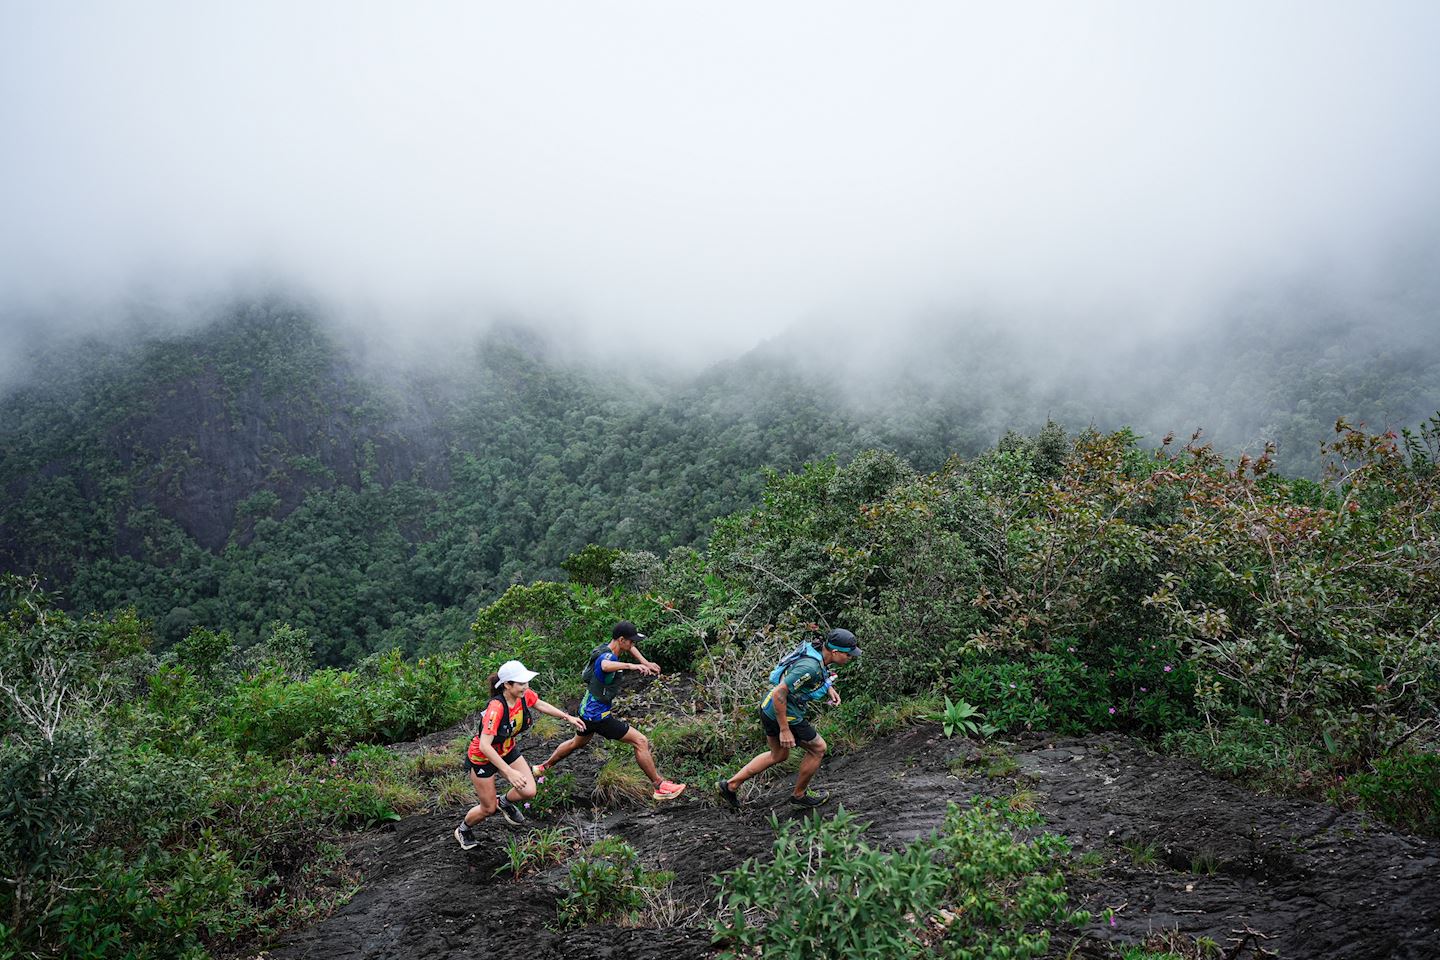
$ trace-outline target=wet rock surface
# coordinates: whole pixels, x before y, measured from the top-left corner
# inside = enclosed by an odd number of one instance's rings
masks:
[[[1210,937],[1233,957],[1333,958],[1418,960],[1440,957],[1440,841],[1397,833],[1319,803],[1265,796],[1204,773],[1183,759],[1154,754],[1136,742],[1111,735],[1064,740],[1036,736],[983,748],[924,724],[882,739],[855,754],[828,758],[815,784],[871,825],[867,837],[876,845],[899,846],[941,825],[949,802],[966,803],[978,796],[1014,797],[1040,811],[1047,830],[1070,838],[1075,860],[1069,882],[1072,904],[1096,913],[1072,955],[1115,956],[1104,943],[1136,944],[1154,931]],[[714,804],[711,785],[696,783],[679,800],[603,811],[576,810],[560,818],[588,841],[614,835],[632,843],[649,867],[675,871],[671,893],[692,912],[689,926],[658,929],[599,927],[553,930],[564,868],[514,880],[507,874],[504,845],[516,833],[497,816],[481,826],[482,845],[462,852],[451,834],[462,808],[417,816],[352,840],[349,855],[366,877],[352,901],[314,927],[292,932],[260,955],[269,958],[461,958],[522,943],[530,957],[692,958],[710,954],[709,933],[694,919],[712,916],[716,876],[752,856],[768,856],[774,836],[769,817],[789,818],[789,771],[748,788],[740,814]],[[592,750],[572,755],[566,767],[583,787],[601,762]],[[1056,956],[1064,956],[1073,941],[1055,939]]]

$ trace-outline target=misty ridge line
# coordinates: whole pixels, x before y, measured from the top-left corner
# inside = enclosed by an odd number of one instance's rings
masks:
[[[1325,435],[1297,436],[1294,419],[1331,423],[1343,416],[1378,429],[1398,429],[1419,422],[1440,407],[1440,351],[1430,333],[1440,319],[1440,291],[1432,273],[1421,284],[1408,269],[1390,278],[1391,289],[1344,293],[1320,282],[1259,290],[1217,309],[1217,316],[1175,327],[1107,329],[1103,320],[1070,324],[1036,315],[1003,318],[977,310],[842,317],[795,325],[757,345],[699,366],[657,353],[641,353],[590,343],[572,325],[516,314],[432,326],[346,310],[279,285],[202,300],[131,302],[88,330],[33,313],[22,324],[20,372],[0,384],[3,394],[21,393],[36,375],[53,387],[78,381],[68,358],[122,357],[151,343],[200,338],[248,310],[291,315],[328,337],[342,366],[404,410],[454,401],[471,368],[499,344],[575,377],[637,410],[703,404],[737,418],[748,415],[765,391],[802,389],[836,415],[852,418],[881,445],[917,454],[914,417],[924,410],[929,430],[949,419],[969,422],[968,441],[948,453],[974,454],[1009,430],[1034,433],[1050,419],[1074,429],[1130,427],[1151,438],[1199,431],[1226,451],[1252,453],[1271,441],[1312,450],[1281,449],[1280,461],[1313,473],[1313,453]],[[1372,380],[1387,375],[1415,384],[1415,389],[1378,389]]]

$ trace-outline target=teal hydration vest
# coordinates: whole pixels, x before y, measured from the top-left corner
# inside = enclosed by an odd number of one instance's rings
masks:
[[[782,659],[771,672],[769,678],[772,687],[779,684],[782,680],[786,671],[801,660],[807,658],[816,660],[819,664],[822,676],[826,673],[822,655],[811,643],[803,643]],[[806,701],[817,701],[824,698],[831,686],[830,679],[826,676],[824,680],[815,690],[802,693],[789,692]]]

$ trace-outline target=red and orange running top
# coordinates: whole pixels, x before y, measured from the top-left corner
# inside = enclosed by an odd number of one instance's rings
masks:
[[[527,708],[533,708],[540,699],[533,690],[526,690],[522,700],[509,710],[509,734],[503,742],[494,742],[494,747],[501,758],[505,757],[513,750],[517,736],[522,730],[529,715]],[[481,717],[480,732],[494,737],[501,728],[502,714],[506,706],[503,696],[494,698],[488,705]],[[472,739],[468,752],[470,760],[479,766],[489,762],[480,747],[481,739],[479,734]]]

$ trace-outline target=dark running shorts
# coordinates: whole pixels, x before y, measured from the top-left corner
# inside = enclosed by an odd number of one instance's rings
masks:
[[[492,764],[488,762],[484,764],[474,764],[467,753],[466,760],[467,768],[476,776],[481,779],[488,779],[495,776],[498,772],[497,768]],[[513,766],[522,755],[521,749],[516,748],[502,758],[505,763]]]
[[[630,730],[630,726],[627,722],[620,720],[613,715],[608,715],[599,721],[583,720],[585,726],[584,735],[588,736],[598,734],[609,740],[622,740]]]
[[[806,720],[790,723],[790,729],[797,744],[808,742],[817,738],[818,733]],[[757,710],[767,737],[780,738],[780,728],[778,722],[770,717],[762,710]]]

